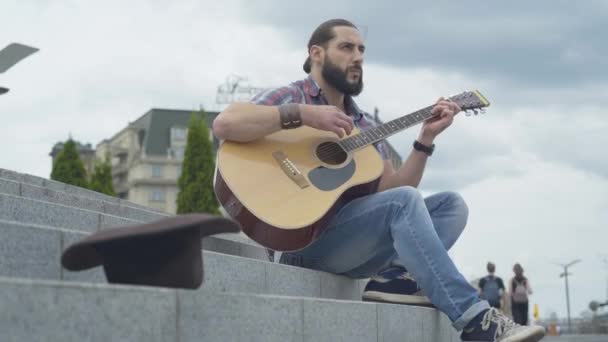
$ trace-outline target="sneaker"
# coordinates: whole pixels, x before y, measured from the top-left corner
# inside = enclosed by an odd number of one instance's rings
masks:
[[[495,308],[490,308],[477,315],[467,326],[463,331],[461,335],[461,340],[469,342],[473,341],[478,342],[484,342],[488,341],[497,342],[535,342],[541,340],[545,334],[545,329],[541,326],[524,326],[517,324]]]
[[[430,307],[434,307],[428,298],[422,294],[422,290],[418,286],[416,280],[407,272],[400,268],[391,268],[370,279],[365,288],[362,297],[363,301],[383,302],[390,303],[413,305]]]

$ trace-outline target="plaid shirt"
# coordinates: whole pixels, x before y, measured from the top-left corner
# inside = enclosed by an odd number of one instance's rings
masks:
[[[287,86],[263,92],[253,97],[251,102],[256,104],[263,105],[276,106],[289,103],[297,103],[317,105],[328,105],[327,101],[323,95],[323,91],[312,78],[313,77],[309,76],[305,79],[297,81]],[[351,116],[356,127],[363,131],[377,126],[373,118],[358,107],[351,96],[345,96],[345,111],[347,115]],[[374,145],[384,160],[390,159],[387,147],[384,140],[374,143]]]

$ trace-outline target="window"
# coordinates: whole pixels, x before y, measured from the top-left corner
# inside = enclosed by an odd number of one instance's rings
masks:
[[[158,177],[162,177],[162,173],[163,169],[162,165],[154,164],[152,165],[151,166],[151,176],[156,178]]]
[[[173,152],[175,159],[179,160],[183,160],[184,156],[184,148],[183,146],[181,147],[173,147]]]
[[[165,194],[164,190],[160,189],[161,188],[151,189],[149,196],[150,194],[149,199],[150,201],[163,202],[165,201]]]
[[[186,140],[187,134],[187,130],[186,128],[178,127],[172,127],[171,130],[171,140],[174,141],[182,141]]]

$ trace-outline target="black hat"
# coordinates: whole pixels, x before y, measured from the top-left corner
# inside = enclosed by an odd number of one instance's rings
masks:
[[[241,231],[239,224],[232,220],[223,217],[206,214],[185,214],[143,224],[111,228],[95,233],[68,247],[62,254],[61,263],[67,270],[78,271],[102,265],[108,282],[117,283],[194,289],[200,287],[203,280],[203,270],[201,244],[201,239],[212,234]]]

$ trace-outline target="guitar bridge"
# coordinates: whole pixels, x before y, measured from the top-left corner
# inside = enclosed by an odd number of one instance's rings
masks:
[[[293,163],[289,159],[285,153],[281,151],[276,151],[272,153],[272,154],[275,159],[285,174],[297,185],[302,189],[307,188],[310,184],[303,175]]]

